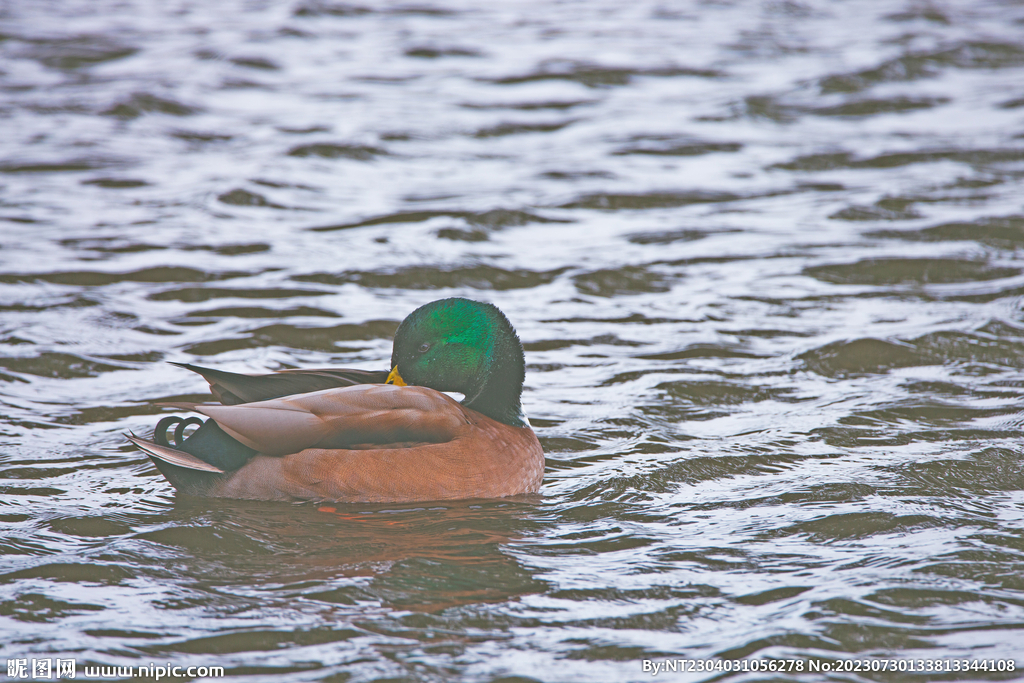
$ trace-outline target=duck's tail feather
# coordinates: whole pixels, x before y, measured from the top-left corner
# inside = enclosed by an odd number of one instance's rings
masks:
[[[249,375],[212,369],[184,363],[171,363],[202,375],[209,384],[213,394],[223,405],[233,405],[334,388],[369,383],[384,383],[389,371],[368,371],[348,369],[315,369],[287,370],[263,375]]]
[[[183,493],[200,496],[207,495],[214,486],[225,479],[231,471],[239,469],[255,455],[256,451],[242,444],[227,434],[211,419],[204,421],[194,416],[186,419],[175,416],[169,416],[161,419],[155,430],[153,442],[133,435],[125,435],[133,444],[149,456],[159,470],[177,490]],[[199,428],[187,438],[183,438],[185,427],[199,423]],[[173,426],[172,441],[167,438]]]
[[[175,488],[182,493],[199,496],[208,495],[211,489],[228,475],[223,470],[200,459],[186,452],[143,439],[131,434],[125,437],[150,457],[154,464]]]
[[[174,416],[168,416],[159,421],[154,432],[154,440],[157,445],[181,451],[223,471],[230,471],[238,469],[247,463],[257,452],[229,435],[212,419],[204,420],[195,416],[184,419]],[[193,424],[198,424],[199,428],[192,433],[188,438],[184,438],[184,429]],[[174,426],[172,441],[168,439],[169,429]]]

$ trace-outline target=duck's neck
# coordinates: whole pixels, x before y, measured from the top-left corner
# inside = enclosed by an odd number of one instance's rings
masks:
[[[525,375],[525,360],[521,344],[514,335],[512,340],[501,339],[496,342],[491,358],[479,389],[466,395],[463,405],[505,424],[517,427],[524,427],[528,425],[521,407],[521,396]]]

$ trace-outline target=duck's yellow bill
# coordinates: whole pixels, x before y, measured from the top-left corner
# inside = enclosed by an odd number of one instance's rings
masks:
[[[386,380],[386,384],[392,384],[398,386],[407,386],[406,382],[403,379],[400,374],[397,365],[391,371]]]

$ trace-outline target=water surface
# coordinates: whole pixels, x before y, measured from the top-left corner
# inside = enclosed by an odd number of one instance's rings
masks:
[[[642,659],[1020,659],[1024,633],[1024,512],[1021,399],[1024,388],[1024,8],[1013,2],[639,2],[391,3],[56,1],[0,4],[0,629],[6,658],[76,657],[78,664],[219,666],[248,681],[649,681]],[[545,484],[536,498],[421,505],[299,505],[180,498],[122,433],[149,434],[167,400],[202,400],[206,385],[168,360],[246,372],[323,365],[384,369],[397,323],[421,303],[456,294],[496,303],[516,325],[528,353],[526,407],[549,457]],[[1009,680],[1017,673],[906,674],[785,674],[812,680]],[[771,674],[667,674],[670,680],[767,679]]]

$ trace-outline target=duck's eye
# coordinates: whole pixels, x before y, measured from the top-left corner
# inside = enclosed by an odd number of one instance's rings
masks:
[[[431,348],[431,344],[429,342],[425,342],[418,347],[418,352],[422,354],[426,352]]]

